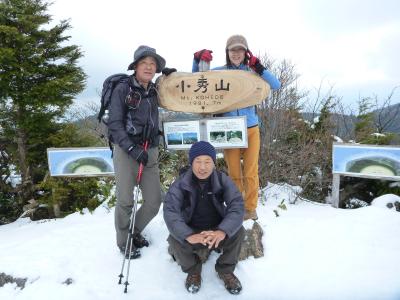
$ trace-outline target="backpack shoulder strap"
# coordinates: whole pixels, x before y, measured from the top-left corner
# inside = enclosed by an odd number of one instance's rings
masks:
[[[188,190],[184,189],[183,192],[183,201],[181,209],[184,210],[185,208],[190,206],[190,201],[189,196],[190,198],[190,193]],[[190,169],[190,165],[185,165],[179,169],[179,177],[182,178]]]
[[[217,175],[218,179],[218,181],[221,187],[223,186],[222,179],[222,171],[216,170]],[[223,195],[224,193],[224,189],[222,189],[217,193],[219,194],[217,194],[219,199],[222,200]],[[210,191],[211,193],[211,190]]]
[[[190,169],[190,165],[186,165],[182,167],[181,167],[178,172],[179,176],[181,176],[185,173]]]
[[[114,88],[120,83],[125,81],[130,82],[128,81],[129,77],[130,76],[124,73],[118,73],[110,76],[106,78],[103,84],[101,99],[101,107],[97,118],[99,122],[100,122],[106,110],[109,105]]]
[[[222,171],[216,170],[218,177],[219,182],[222,187]]]

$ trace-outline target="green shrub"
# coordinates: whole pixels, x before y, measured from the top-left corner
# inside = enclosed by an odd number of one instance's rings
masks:
[[[59,206],[62,215],[66,215],[78,211],[82,212],[86,208],[92,211],[98,207],[102,203],[107,200],[109,207],[115,205],[115,196],[111,192],[115,181],[112,179],[99,180],[98,178],[77,178],[51,178],[41,184],[43,192],[39,202],[54,207],[55,205]]]

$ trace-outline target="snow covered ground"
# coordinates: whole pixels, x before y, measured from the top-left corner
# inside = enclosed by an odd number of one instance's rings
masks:
[[[288,300],[292,299],[311,300],[315,299],[362,300],[369,299],[373,300],[400,299],[400,213],[385,207],[382,202],[400,200],[395,194],[375,200],[376,205],[351,210],[335,209],[330,206],[301,201],[289,205],[294,196],[289,187],[270,185],[266,193],[268,201],[264,204],[260,203],[258,210],[260,224],[264,231],[263,243],[266,256],[257,259],[251,258],[239,263],[235,272],[242,282],[243,290],[239,296],[232,296],[226,291],[213,268],[218,254],[213,253],[202,269],[203,280],[200,292],[195,295],[189,294],[184,287],[185,275],[167,253],[167,231],[161,212],[145,230],[145,234],[151,241],[151,246],[142,250],[142,258],[132,261],[128,294],[123,294],[123,286],[116,283],[121,269],[122,257],[116,247],[112,212],[100,206],[93,214],[73,214],[62,219],[33,222],[25,219],[0,227],[0,271],[12,276],[28,278],[25,288],[21,290],[14,284],[7,284],[0,289],[0,300],[22,299],[31,300],[56,299],[92,300],[141,299],[271,299]],[[277,206],[285,199],[286,210]],[[69,285],[64,283],[69,277],[74,281]],[[250,227],[253,221],[245,221],[245,227]],[[279,217],[275,215],[274,210],[278,211]]]

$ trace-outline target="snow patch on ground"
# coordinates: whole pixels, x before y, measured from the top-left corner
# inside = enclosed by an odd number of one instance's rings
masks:
[[[387,209],[389,208],[388,205],[392,204],[390,210],[391,208],[394,212],[395,210],[394,202],[400,202],[400,197],[393,194],[387,194],[376,198],[371,202],[371,206],[379,207]]]
[[[387,201],[399,201],[396,195],[387,195],[381,201],[378,197],[374,205],[357,209],[336,209],[331,206],[304,201],[296,197],[297,187],[270,184],[262,191],[258,208],[259,223],[264,232],[263,240],[265,256],[257,259],[251,258],[238,263],[235,273],[242,282],[243,292],[234,299],[273,299],[292,300],[299,299],[364,300],[369,299],[392,300],[400,299],[400,283],[399,279],[400,261],[400,214],[376,204]],[[122,257],[115,244],[114,219],[114,210],[101,206],[92,213],[76,213],[61,219],[32,222],[27,219],[21,219],[11,224],[0,226],[0,271],[12,276],[28,278],[25,289],[21,290],[14,284],[7,284],[0,289],[0,299],[12,300],[75,299],[95,300],[126,299],[187,299],[191,297],[198,299],[232,299],[213,269],[218,254],[212,253],[208,261],[203,265],[201,289],[197,295],[189,295],[183,286],[186,276],[168,254],[166,240],[168,233],[161,211],[143,233],[151,240],[151,246],[142,250],[142,258],[132,261],[129,282],[128,295],[123,295],[123,286],[117,284],[122,264]],[[254,222],[246,220],[245,227],[251,227]],[[69,285],[64,283],[69,277],[74,281]],[[279,211],[279,218],[273,211]]]

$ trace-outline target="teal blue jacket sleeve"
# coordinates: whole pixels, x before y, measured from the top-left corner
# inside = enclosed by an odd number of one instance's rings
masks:
[[[276,76],[271,73],[271,72],[266,69],[265,69],[261,75],[262,78],[266,81],[267,81],[271,88],[271,89],[275,90],[280,88],[281,87],[281,83],[280,82],[276,77]]]

